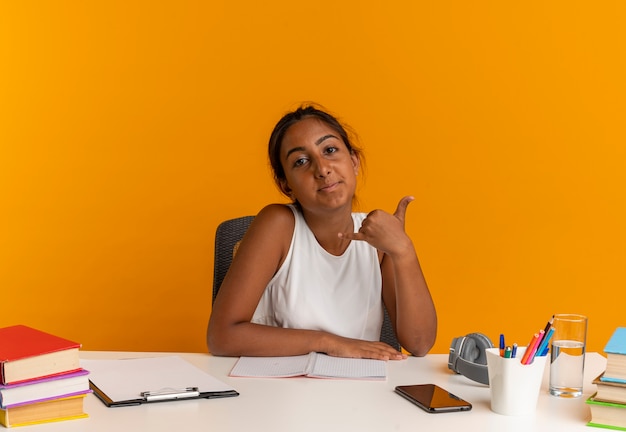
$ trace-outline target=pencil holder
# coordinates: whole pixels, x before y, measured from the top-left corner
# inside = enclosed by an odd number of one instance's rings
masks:
[[[536,410],[537,402],[545,368],[546,356],[536,356],[532,363],[525,365],[520,363],[525,351],[525,347],[519,347],[516,358],[502,358],[498,348],[490,348],[486,350],[491,399],[491,410],[499,414],[513,416],[533,415]]]

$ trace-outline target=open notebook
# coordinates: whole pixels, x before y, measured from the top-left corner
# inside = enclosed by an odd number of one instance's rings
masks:
[[[312,352],[307,355],[278,357],[240,357],[229,375],[235,377],[270,377],[274,378],[303,376],[319,378],[378,380],[386,380],[386,362],[381,360],[332,357],[325,354]]]

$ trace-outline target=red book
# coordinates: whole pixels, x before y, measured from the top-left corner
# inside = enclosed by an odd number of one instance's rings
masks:
[[[13,384],[34,379],[80,370],[79,353],[80,344],[51,334],[22,325],[9,326],[11,327],[0,328],[0,384]]]

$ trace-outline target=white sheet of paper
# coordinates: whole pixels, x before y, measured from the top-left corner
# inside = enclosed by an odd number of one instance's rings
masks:
[[[80,363],[82,367],[90,372],[89,379],[113,401],[117,402],[137,399],[141,399],[141,393],[147,391],[156,392],[168,389],[177,390],[192,387],[198,387],[199,392],[228,391],[234,389],[178,356],[159,357],[128,359],[98,360],[82,359]]]

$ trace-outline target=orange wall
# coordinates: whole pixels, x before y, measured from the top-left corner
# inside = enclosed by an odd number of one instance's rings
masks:
[[[363,210],[393,209],[401,196],[412,193],[418,198],[409,208],[407,229],[414,240],[438,310],[440,327],[434,352],[446,352],[453,337],[480,330],[495,339],[501,331],[522,344],[557,311],[589,315],[589,350],[600,351],[614,328],[624,324],[626,249],[626,59],[626,8],[622,1],[492,2],[367,2],[324,0],[313,2],[211,2],[199,1],[114,1],[101,3],[74,1],[2,2],[0,16],[0,326],[23,323],[81,341],[88,350],[205,351],[204,331],[210,312],[214,232],[220,220],[256,212],[264,205],[281,199],[271,181],[265,154],[266,141],[275,120],[302,100],[317,100],[357,129],[367,156],[367,175],[360,193]]]

